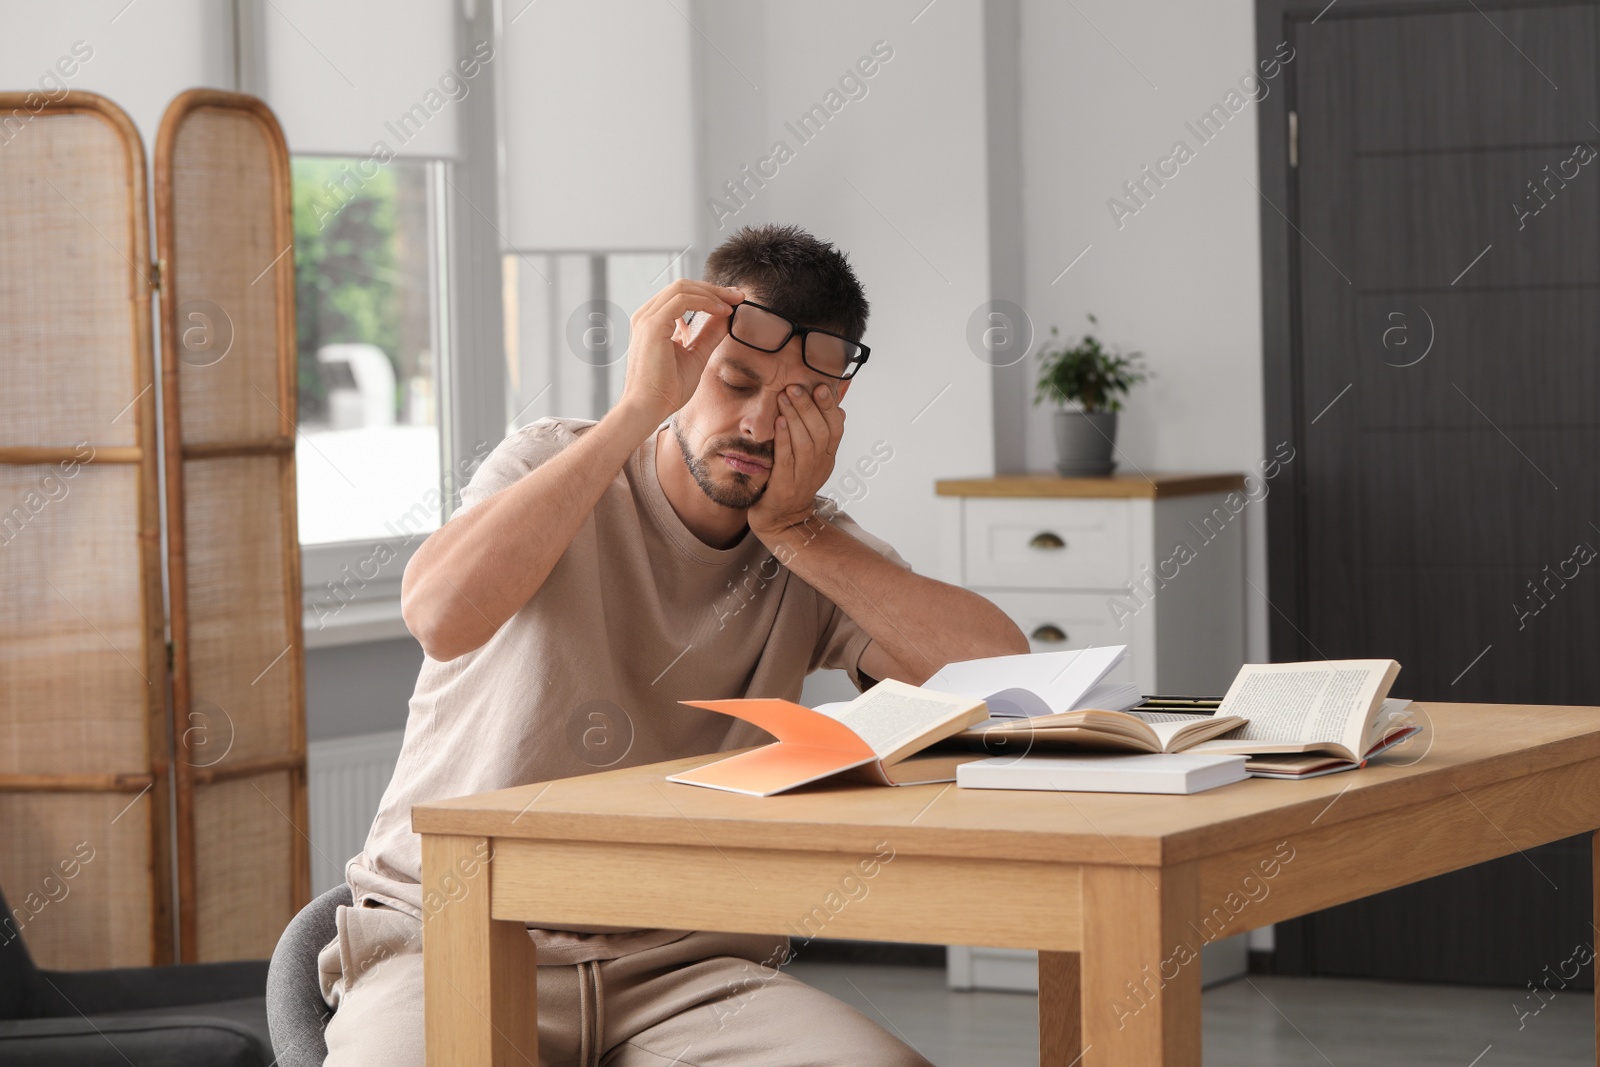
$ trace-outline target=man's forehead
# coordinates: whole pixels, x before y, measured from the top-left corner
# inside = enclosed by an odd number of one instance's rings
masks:
[[[743,289],[747,300],[764,308],[798,325],[809,328],[831,331],[833,327],[825,327],[817,323],[803,321],[803,317],[791,313],[782,298],[747,287]]]

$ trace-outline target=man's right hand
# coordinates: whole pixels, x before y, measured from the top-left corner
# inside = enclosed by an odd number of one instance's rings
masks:
[[[680,279],[663,288],[631,316],[631,332],[622,404],[647,413],[659,423],[684,406],[694,393],[710,355],[726,335],[733,305],[745,299],[742,290],[693,279]],[[685,313],[699,312],[691,326],[682,322]]]

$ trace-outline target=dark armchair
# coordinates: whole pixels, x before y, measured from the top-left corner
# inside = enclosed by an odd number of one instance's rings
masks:
[[[273,1061],[265,1008],[268,962],[261,960],[83,971],[49,971],[36,968],[21,933],[0,927],[0,1062],[10,1067],[122,1067],[159,1064],[163,1067],[269,1067]],[[13,914],[0,894],[0,916]]]

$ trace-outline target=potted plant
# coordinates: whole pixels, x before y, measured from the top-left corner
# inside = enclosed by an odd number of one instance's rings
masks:
[[[1069,477],[1107,477],[1114,467],[1113,453],[1118,412],[1130,388],[1151,376],[1142,365],[1143,353],[1108,350],[1093,335],[1086,333],[1081,341],[1069,345],[1048,343],[1037,353],[1041,363],[1034,404],[1050,399],[1060,405],[1053,416],[1059,473]],[[1059,338],[1056,326],[1050,329],[1051,339]],[[1094,314],[1087,315],[1091,325],[1098,325]]]

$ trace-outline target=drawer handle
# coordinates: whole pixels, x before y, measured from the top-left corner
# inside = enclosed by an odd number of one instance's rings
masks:
[[[1030,636],[1030,640],[1038,642],[1045,642],[1054,643],[1065,642],[1068,638],[1067,633],[1056,625],[1047,623],[1037,627]]]
[[[1052,532],[1046,531],[1036,534],[1029,542],[1029,547],[1044,550],[1058,550],[1066,547],[1066,543],[1063,538]]]

